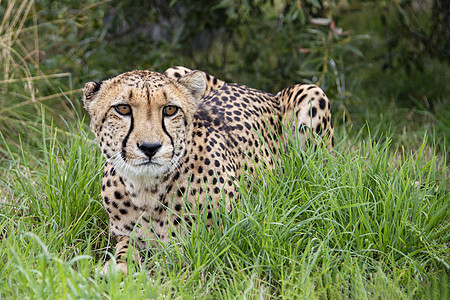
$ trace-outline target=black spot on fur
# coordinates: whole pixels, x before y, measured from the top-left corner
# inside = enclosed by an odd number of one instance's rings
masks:
[[[185,191],[185,187],[180,187],[177,192],[178,197],[182,197]]]
[[[319,101],[319,106],[321,110],[324,110],[326,106],[326,102],[322,97]]]

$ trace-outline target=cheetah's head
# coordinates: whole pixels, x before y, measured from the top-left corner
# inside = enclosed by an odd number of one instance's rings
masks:
[[[206,87],[204,76],[198,72],[191,72],[175,81],[159,73],[147,71],[131,71],[102,82],[89,82],[84,85],[83,92],[83,99],[84,105],[91,118],[90,126],[97,138],[103,154],[119,171],[124,176],[131,179],[155,177],[174,170],[180,164],[180,160],[186,150],[186,144],[190,141],[192,133],[192,119],[197,108],[197,104]]]

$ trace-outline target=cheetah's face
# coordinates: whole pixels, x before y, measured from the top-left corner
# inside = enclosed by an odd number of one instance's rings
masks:
[[[199,99],[205,90],[206,84],[202,75],[197,72],[192,72],[175,81],[159,73],[146,71],[132,71],[102,82],[87,82],[83,88],[84,104],[91,117],[91,129],[96,135],[103,154],[119,171],[122,175],[128,178],[155,177],[171,171],[178,166],[180,159],[185,153],[187,141],[192,137],[192,120]]]

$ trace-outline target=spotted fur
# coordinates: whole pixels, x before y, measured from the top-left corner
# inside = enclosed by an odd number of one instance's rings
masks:
[[[206,73],[182,67],[174,67],[162,74],[149,71],[131,71],[102,82],[87,82],[83,90],[84,105],[91,117],[91,128],[96,136],[106,161],[102,182],[101,199],[110,219],[110,231],[118,240],[116,247],[117,268],[126,273],[126,256],[130,240],[134,247],[143,250],[169,243],[172,236],[183,232],[182,223],[191,224],[191,215],[199,210],[205,212],[209,221],[212,217],[211,209],[220,201],[225,201],[228,210],[239,194],[237,184],[242,171],[253,172],[255,167],[272,168],[275,163],[272,153],[277,153],[277,142],[272,138],[272,134],[282,135],[285,125],[298,135],[305,147],[313,131],[322,137],[327,137],[327,146],[330,150],[334,141],[329,100],[321,89],[313,85],[295,85],[281,91],[275,96],[243,85],[226,83]],[[132,258],[139,262],[139,253],[133,250]],[[204,205],[211,197],[212,205]]]

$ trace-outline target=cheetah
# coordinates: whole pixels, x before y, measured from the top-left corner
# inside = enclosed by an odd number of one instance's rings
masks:
[[[117,239],[115,268],[127,274],[127,256],[139,265],[141,261],[140,252],[168,244],[177,233],[184,234],[184,230],[192,225],[192,211],[205,212],[209,223],[212,218],[211,210],[223,200],[227,210],[231,209],[238,196],[238,182],[243,171],[253,172],[256,167],[271,168],[277,163],[272,153],[276,153],[279,142],[272,136],[282,136],[285,128],[298,133],[302,147],[307,147],[314,133],[323,138],[328,150],[332,149],[334,141],[330,102],[325,94],[319,87],[309,84],[294,85],[281,91],[275,95],[238,84],[225,82],[204,72],[183,67],[173,67],[161,73],[146,70],[126,72],[105,81],[85,83],[83,90],[83,103],[90,117],[90,128],[95,135],[106,161],[102,180],[101,199],[109,217],[110,233]],[[108,273],[107,264],[101,272]]]

